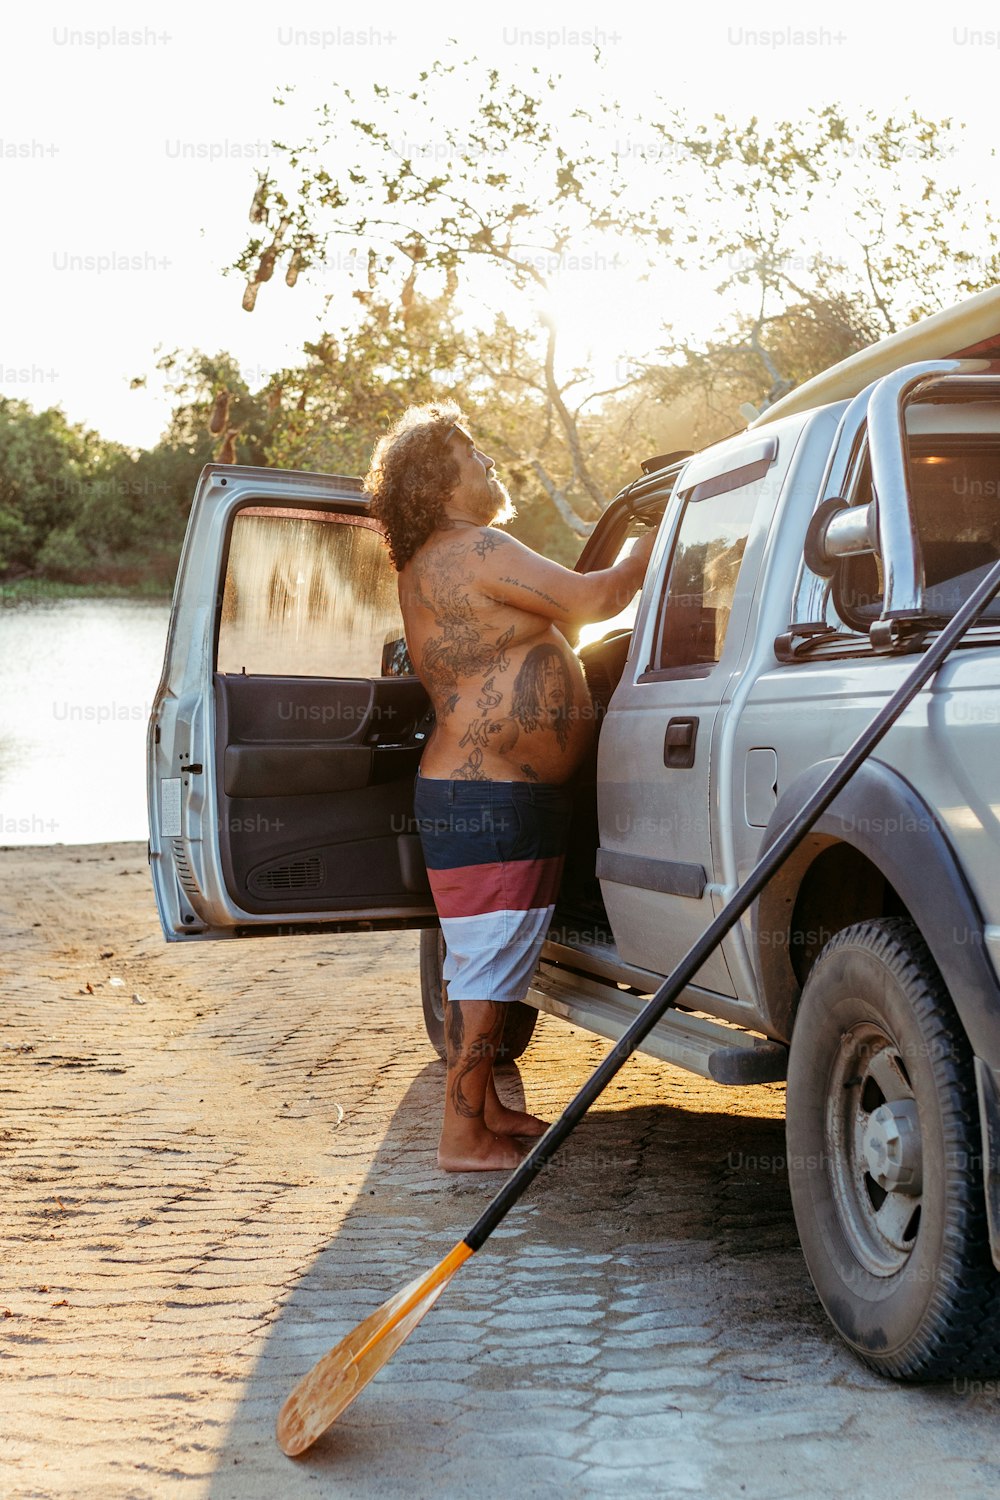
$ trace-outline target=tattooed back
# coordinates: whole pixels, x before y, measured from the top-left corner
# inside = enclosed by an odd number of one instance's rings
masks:
[[[399,593],[409,651],[436,713],[435,731],[422,757],[421,772],[435,778],[562,782],[570,776],[586,752],[595,729],[594,710],[581,666],[563,633],[547,615],[495,597],[500,583],[514,583],[504,568],[516,569],[520,547],[495,528],[471,526],[435,532],[399,574]],[[527,603],[538,593],[540,608],[549,608],[557,602],[522,583],[521,595]]]

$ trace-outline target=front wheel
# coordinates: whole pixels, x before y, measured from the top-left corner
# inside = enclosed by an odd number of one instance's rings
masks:
[[[420,936],[420,971],[423,1014],[428,1037],[440,1057],[446,1059],[444,1012],[446,992],[442,974],[445,951],[445,943],[441,928],[422,929]],[[532,1036],[538,1013],[532,1006],[516,1002],[507,1004],[503,1037],[495,1060],[500,1064],[512,1061],[523,1054]]]
[[[1000,1372],[1000,1278],[991,1261],[986,1224],[980,1134],[971,1049],[933,959],[916,928],[906,919],[878,919],[840,931],[824,948],[804,987],[791,1041],[787,1096],[787,1133],[790,1188],[797,1227],[810,1275],[828,1314],[844,1340],[876,1371],[899,1378],[922,1379]]]

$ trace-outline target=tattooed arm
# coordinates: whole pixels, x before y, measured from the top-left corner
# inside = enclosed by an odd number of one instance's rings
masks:
[[[487,553],[477,580],[481,589],[490,597],[548,618],[557,626],[609,619],[621,611],[641,586],[655,538],[655,531],[639,539],[629,556],[612,567],[585,574],[578,573],[536,553],[513,538],[507,537],[507,546]]]

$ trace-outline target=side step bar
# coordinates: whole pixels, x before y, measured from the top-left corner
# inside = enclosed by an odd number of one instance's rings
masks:
[[[667,1011],[637,1050],[722,1084],[736,1086],[783,1081],[787,1074],[788,1048],[770,1039],[704,1016],[672,1008]],[[613,1042],[618,1040],[644,1004],[644,997],[621,989],[614,983],[568,971],[541,960],[525,1002],[541,1011],[557,1015]]]

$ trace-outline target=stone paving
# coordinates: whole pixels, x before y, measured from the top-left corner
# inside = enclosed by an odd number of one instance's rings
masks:
[[[433,1264],[464,1234],[502,1178],[446,1178],[433,1162],[443,1071],[422,1034],[415,935],[356,935],[177,947],[162,944],[140,845],[0,851],[4,929],[0,1144],[4,1169],[5,1241],[0,1305],[0,1496],[7,1497],[214,1497],[554,1495],[983,1497],[998,1493],[998,1384],[899,1387],[870,1373],[843,1348],[824,1319],[798,1250],[784,1173],[781,1087],[730,1091],[642,1058],[633,1059],[549,1169],[338,1425],[300,1461],[285,1460],[272,1440],[281,1400],[315,1360],[391,1293]],[[596,1063],[607,1044],[544,1017],[523,1060],[501,1080],[507,1099],[553,1117]]]

